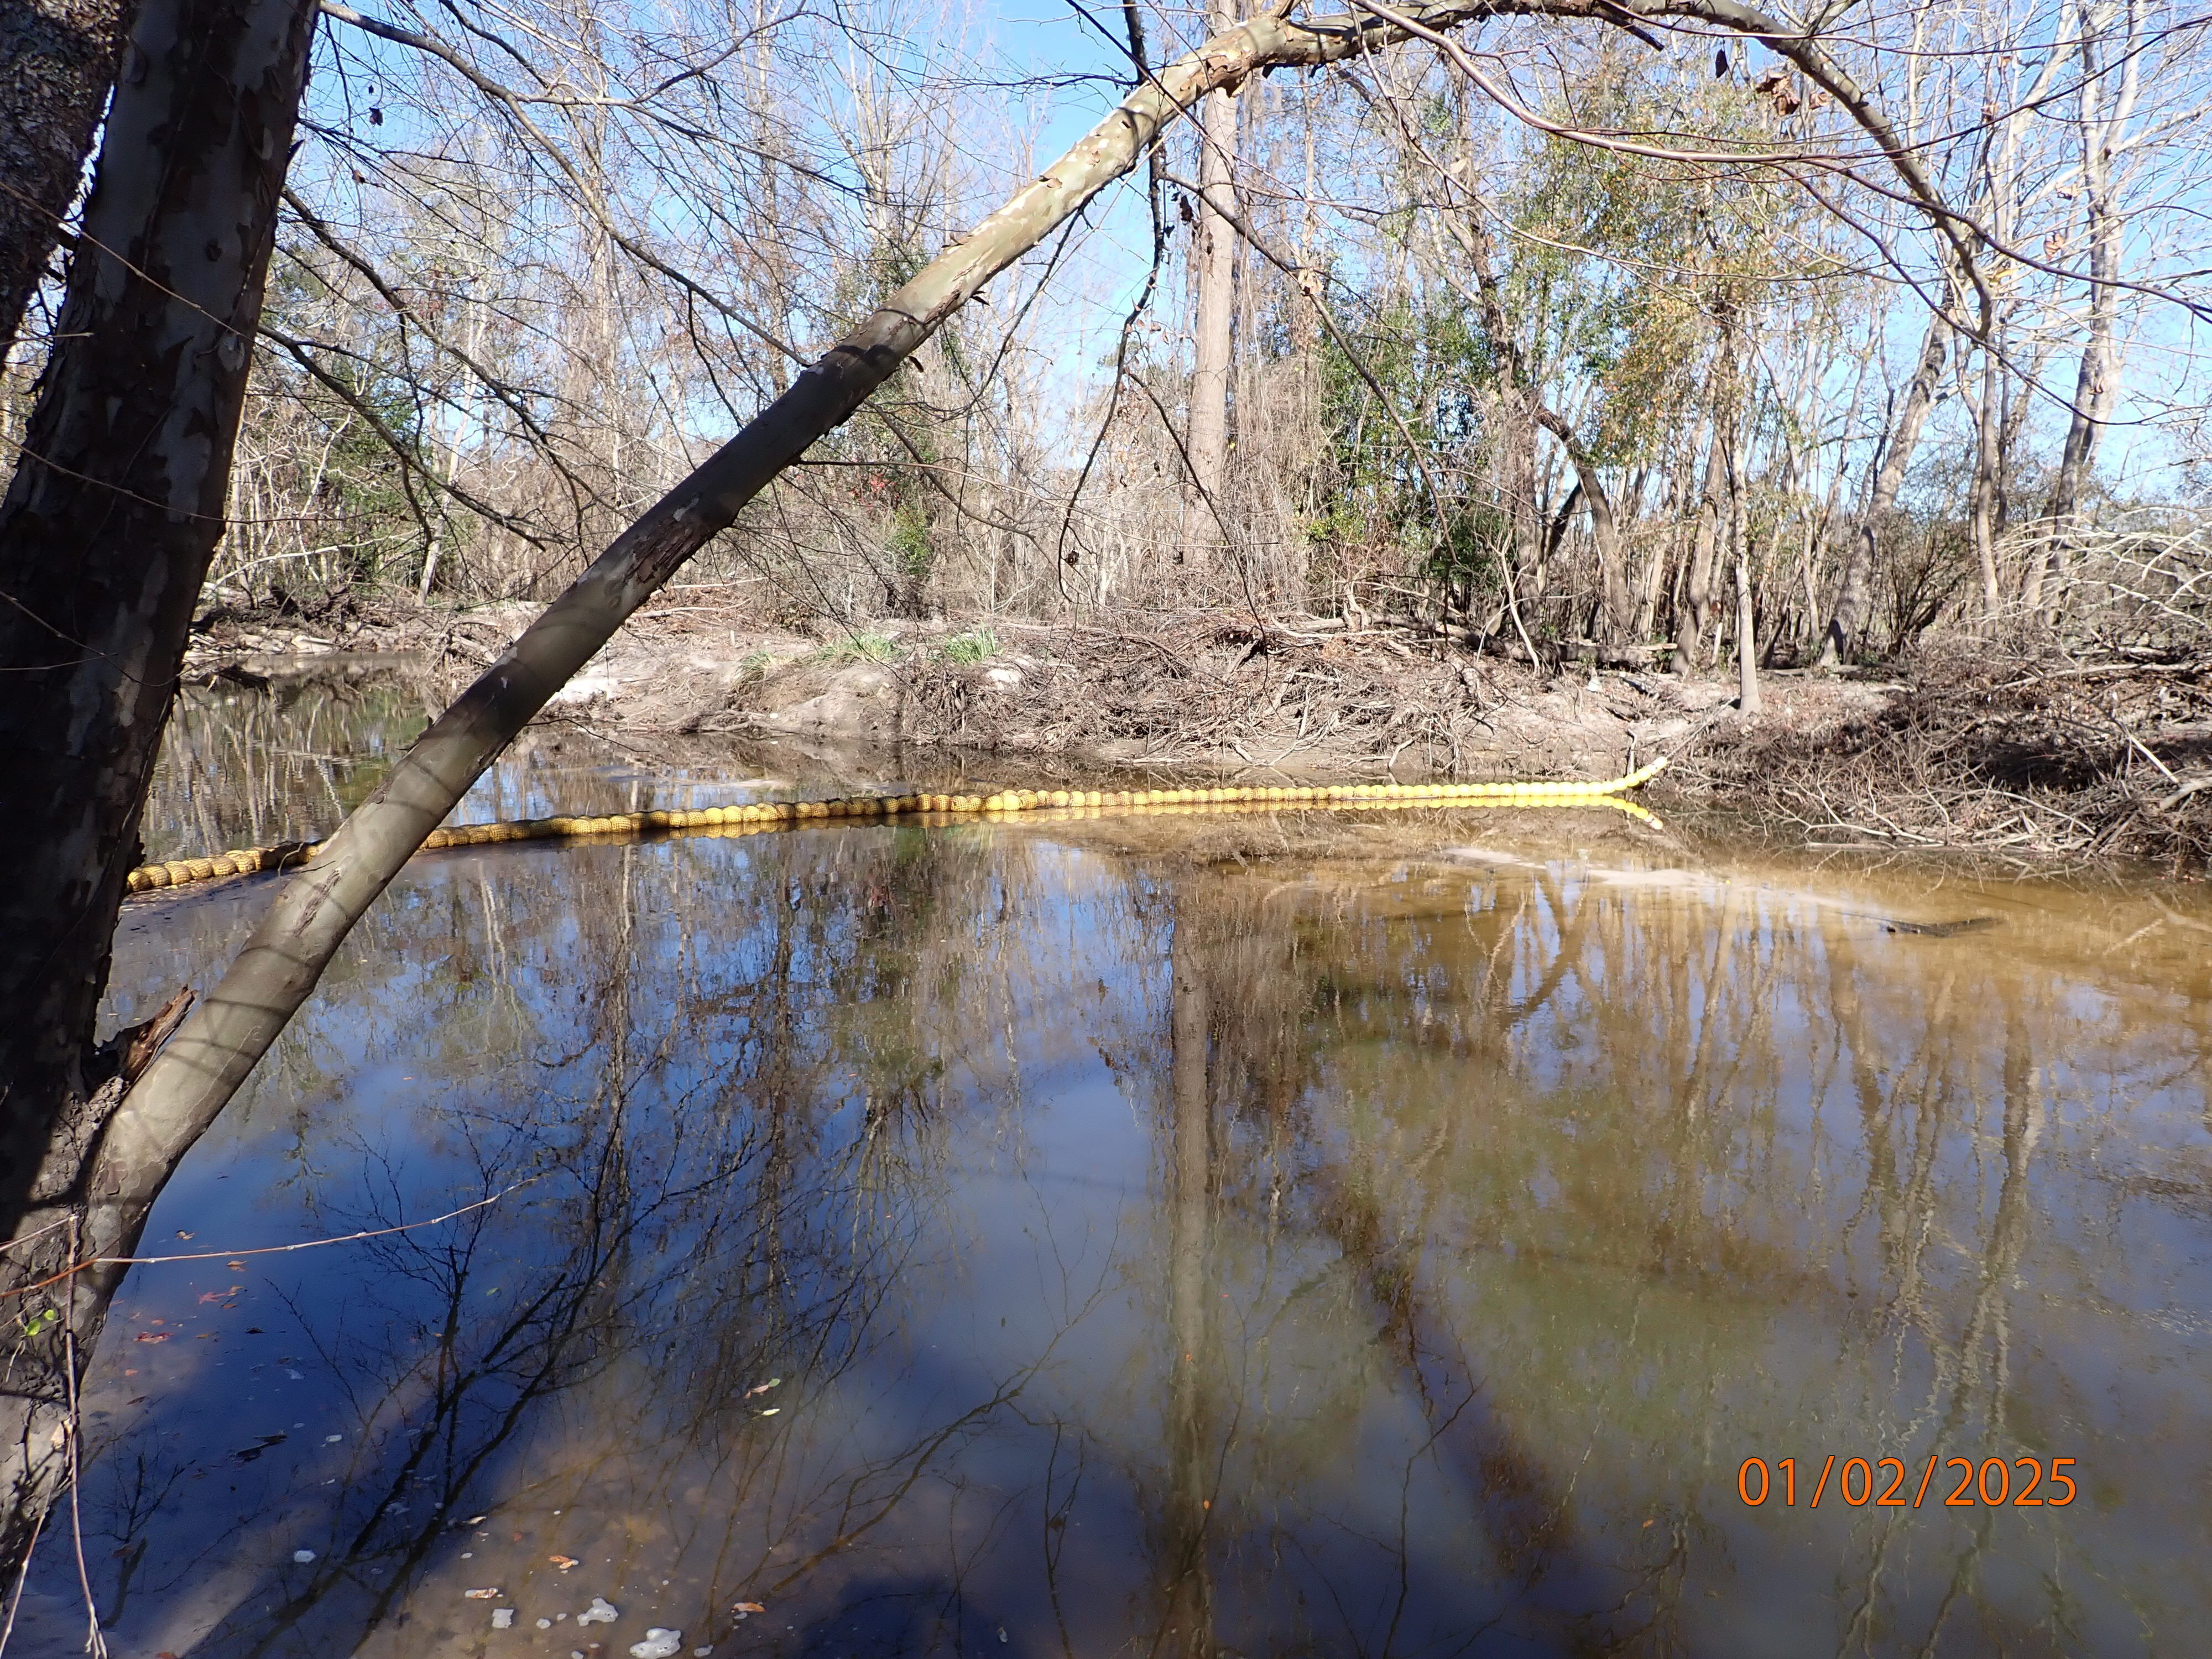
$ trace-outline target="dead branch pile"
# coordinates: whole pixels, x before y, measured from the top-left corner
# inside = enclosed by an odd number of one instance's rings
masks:
[[[1748,794],[1760,809],[1814,842],[1845,839],[2094,857],[2139,857],[2177,872],[2203,872],[2212,860],[2212,653],[2087,662],[2014,655],[1955,644],[1925,648],[1908,664],[1909,681],[1885,705],[1814,727],[1756,732],[1712,763],[1717,779]]]
[[[1216,759],[1234,754],[1252,763],[1310,768],[1399,763],[1419,773],[1450,775],[1482,764],[1485,708],[1509,692],[1534,692],[1526,670],[1491,661],[1479,668],[1406,642],[1402,630],[1351,630],[1332,619],[1274,617],[1259,620],[1174,612],[1135,617],[1125,627],[1000,625],[1008,652],[988,665],[961,665],[921,655],[906,668],[902,734],[918,743],[1013,748],[1042,753],[1109,752],[1131,762]]]

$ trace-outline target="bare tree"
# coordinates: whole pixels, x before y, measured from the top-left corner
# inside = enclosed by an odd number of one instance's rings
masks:
[[[1922,348],[1899,402],[1893,400],[1893,416],[1884,434],[1878,459],[1846,559],[1835,607],[1824,637],[1819,660],[1821,666],[1832,666],[1861,645],[1872,609],[1872,586],[1881,542],[1931,408],[1948,350],[1949,325],[1941,314],[1929,315]]]
[[[1198,119],[1200,204],[1194,253],[1195,359],[1191,379],[1188,439],[1191,497],[1186,529],[1186,558],[1194,562],[1207,562],[1205,549],[1218,544],[1224,527],[1219,521],[1228,464],[1230,397],[1234,336],[1238,207],[1234,179],[1238,140],[1238,113],[1234,87],[1206,94]],[[1218,36],[1234,27],[1237,15],[1230,0],[1210,0],[1206,17],[1209,32]]]

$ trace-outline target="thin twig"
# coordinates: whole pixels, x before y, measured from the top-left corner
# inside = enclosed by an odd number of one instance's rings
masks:
[[[25,1295],[98,1265],[150,1265],[286,1253],[368,1239],[442,1224],[498,1201],[513,1192],[544,1178],[544,1171],[515,1182],[496,1193],[439,1216],[380,1229],[366,1230],[346,1235],[279,1245],[139,1257],[100,1256],[80,1261],[46,1279],[4,1294],[10,1296]]]

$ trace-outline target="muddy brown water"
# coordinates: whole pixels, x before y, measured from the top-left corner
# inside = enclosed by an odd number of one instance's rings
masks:
[[[2068,883],[1725,854],[1604,813],[1455,813],[1304,829],[1298,820],[888,828],[453,851],[410,865],[240,1101],[179,1170],[147,1231],[147,1252],[219,1254],[133,1270],[92,1370],[81,1528],[88,1578],[118,1655],[621,1656],[659,1626],[717,1655],[2173,1654],[2200,1650],[2212,1613],[2212,909],[2200,892],[2110,877]],[[256,714],[302,755],[238,781],[173,756],[147,841],[357,795],[416,715],[404,702]],[[738,799],[785,781],[727,751],[651,767],[550,738],[489,775],[465,817]],[[267,890],[254,878],[131,904],[118,940],[114,1012],[130,1018],[227,957]],[[61,1523],[44,1544],[17,1638],[26,1654],[82,1650],[76,1556]],[[245,1252],[368,1231],[376,1237],[280,1255]],[[202,708],[198,738],[242,717]]]

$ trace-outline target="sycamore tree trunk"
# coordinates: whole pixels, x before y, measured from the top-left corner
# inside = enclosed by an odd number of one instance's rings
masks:
[[[2002,360],[1998,352],[1984,344],[1982,353],[1982,375],[1978,395],[1970,403],[1975,416],[1975,468],[1970,490],[1970,530],[1982,583],[1984,622],[1994,623],[2002,611],[2002,602],[1996,560],[1996,506],[2001,453]]]
[[[146,0],[107,125],[58,333],[0,519],[0,1219],[17,1243],[0,1266],[0,1283],[12,1291],[87,1256],[125,1255],[171,1165],[170,1150],[198,1129],[173,1112],[114,1113],[123,1079],[147,1058],[92,1044],[125,878],[137,859],[139,813],[176,683],[193,608],[222,530],[229,466],[315,13],[314,0]],[[9,1297],[19,1340],[0,1395],[0,1559],[13,1560],[63,1470],[66,1401],[112,1291],[113,1277],[79,1273],[41,1294]]]
[[[125,878],[135,860],[140,811],[200,588],[222,529],[231,457],[314,13],[313,0],[149,0],[131,40],[132,64],[110,118],[58,331],[0,519],[0,855],[10,877],[0,890],[0,1206],[12,1221],[44,1154],[58,1103],[86,1097],[92,1032]]]
[[[1234,88],[1224,88],[1206,94],[1200,106],[1200,204],[1193,255],[1195,279],[1195,349],[1187,439],[1190,478],[1185,523],[1184,560],[1196,567],[1213,563],[1210,552],[1223,546],[1225,516],[1222,491],[1228,474],[1229,409],[1233,352],[1237,206],[1234,171],[1238,140],[1238,115]],[[1207,15],[1213,33],[1225,33],[1235,25],[1235,11],[1224,0],[1212,0]]]
[[[1948,354],[1948,328],[1942,317],[1931,314],[1923,349],[1885,444],[1863,511],[1849,547],[1838,597],[1816,666],[1831,669],[1861,644],[1872,609],[1873,576],[1881,531],[1895,504],[1926,418],[1931,409]]]
[[[26,307],[40,283],[79,185],[85,159],[115,78],[125,18],[132,9],[125,0],[0,0],[0,355],[15,342]]]

